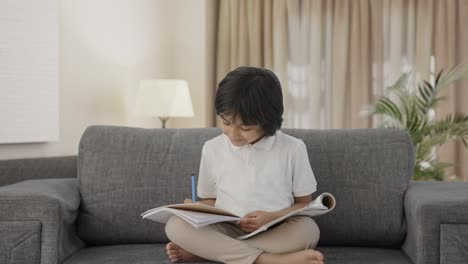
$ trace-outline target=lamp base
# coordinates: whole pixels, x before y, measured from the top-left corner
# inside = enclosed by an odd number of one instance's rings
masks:
[[[166,128],[166,123],[169,118],[168,116],[163,116],[158,118],[161,120],[162,124],[162,128]]]

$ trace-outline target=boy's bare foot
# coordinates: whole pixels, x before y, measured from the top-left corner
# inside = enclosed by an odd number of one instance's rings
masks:
[[[305,250],[291,253],[283,254],[275,254],[263,253],[256,259],[255,263],[261,264],[262,263],[274,264],[278,263],[278,264],[282,263],[295,264],[324,264],[324,258],[322,254],[318,251],[310,249]]]
[[[206,260],[187,251],[180,247],[176,244],[172,242],[169,242],[166,246],[167,255],[168,255],[172,263],[173,262],[191,262],[202,261],[206,261]]]

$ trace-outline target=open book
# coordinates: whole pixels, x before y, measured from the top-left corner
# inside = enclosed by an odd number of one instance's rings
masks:
[[[238,221],[241,217],[221,209],[213,207],[208,205],[196,203],[189,203],[185,204],[178,204],[168,205],[151,209],[140,215],[145,219],[148,219],[157,222],[165,224],[173,214],[178,216],[196,228],[201,228],[208,225],[220,222],[233,222]],[[270,227],[282,221],[291,216],[298,215],[311,216],[317,216],[325,214],[334,209],[336,202],[334,197],[332,194],[325,192],[320,195],[309,204],[303,208],[294,211],[270,222],[250,233],[237,237],[237,239],[245,239],[264,231]]]

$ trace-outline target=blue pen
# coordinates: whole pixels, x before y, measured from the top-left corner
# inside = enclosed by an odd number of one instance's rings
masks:
[[[192,173],[191,178],[192,194],[192,201],[195,202],[196,200],[195,185],[195,176],[193,172]]]

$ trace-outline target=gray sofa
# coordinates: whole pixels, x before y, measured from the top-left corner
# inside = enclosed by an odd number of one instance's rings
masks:
[[[163,225],[141,219],[140,214],[147,209],[171,203],[178,203],[191,196],[190,173],[198,170],[202,145],[205,141],[220,134],[220,130],[213,128],[187,129],[149,129],[114,126],[91,126],[86,129],[80,141],[78,156],[0,161],[0,179],[4,185],[0,189],[0,263],[17,264],[53,264],[57,263],[78,264],[169,263],[165,249],[167,241]],[[331,213],[315,218],[322,232],[317,250],[322,251],[328,264],[404,264],[408,263],[427,264],[468,264],[468,183],[411,182],[414,154],[410,138],[400,130],[378,129],[346,130],[320,130],[282,129],[286,133],[302,139],[307,146],[311,165],[316,175],[318,190],[314,195],[327,191],[336,196],[337,206]]]

